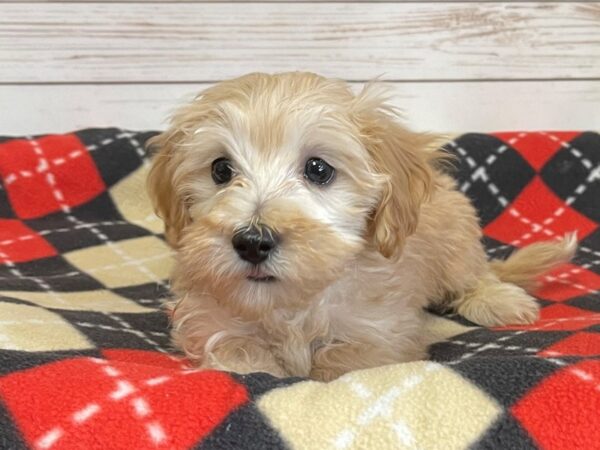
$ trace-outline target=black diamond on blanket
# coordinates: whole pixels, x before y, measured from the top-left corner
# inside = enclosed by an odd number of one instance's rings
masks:
[[[516,248],[577,230],[580,247],[574,261],[547,275],[537,295],[542,309],[540,321],[530,326],[484,329],[456,316],[431,314],[427,330],[440,338],[430,348],[431,361],[396,365],[352,373],[327,385],[300,379],[279,380],[265,374],[240,375],[194,369],[170,348],[168,322],[160,303],[167,296],[172,254],[162,235],[162,225],[152,211],[143,186],[149,163],[144,143],[154,132],[139,133],[112,128],[30,138],[0,138],[0,449],[41,448],[353,448],[596,448],[600,439],[600,259],[600,135],[593,132],[525,132],[461,135],[444,147],[458,156],[455,173],[460,187],[479,209],[489,257],[503,258]]]

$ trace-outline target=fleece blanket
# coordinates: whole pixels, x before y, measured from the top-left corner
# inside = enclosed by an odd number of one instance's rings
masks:
[[[455,172],[462,189],[479,209],[489,257],[504,257],[515,248],[577,230],[580,246],[574,261],[545,276],[545,285],[536,293],[542,308],[540,321],[530,326],[484,329],[455,316],[429,313],[426,332],[431,337],[430,360],[354,372],[328,384],[301,379],[277,379],[265,374],[242,375],[194,369],[169,346],[168,321],[159,306],[167,293],[172,254],[163,238],[161,222],[153,214],[143,188],[149,160],[143,143],[154,133],[106,129],[86,129],[69,134],[0,139],[0,448],[5,449],[378,449],[600,449],[600,193],[600,135],[593,132],[520,132],[458,135],[445,148],[459,157]]]

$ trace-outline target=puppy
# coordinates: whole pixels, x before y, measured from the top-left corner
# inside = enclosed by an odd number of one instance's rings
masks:
[[[467,198],[456,190],[455,182],[439,168],[446,155],[436,149],[439,143],[433,136],[412,133],[399,124],[392,107],[386,104],[386,92],[376,84],[369,84],[355,96],[346,83],[309,73],[255,74],[216,84],[174,114],[169,129],[149,142],[157,151],[147,182],[157,213],[165,222],[167,240],[178,251],[171,285],[176,300],[169,304],[174,344],[201,367],[239,372],[267,372],[276,376],[299,376],[328,381],[352,370],[424,358],[427,352],[422,343],[422,309],[429,305],[443,305],[483,326],[531,323],[538,318],[538,305],[526,291],[543,272],[572,258],[576,244],[575,237],[531,245],[503,261],[488,262],[480,241],[481,233],[476,213]]]

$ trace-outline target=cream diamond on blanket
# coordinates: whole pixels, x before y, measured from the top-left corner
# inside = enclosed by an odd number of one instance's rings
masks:
[[[165,242],[155,236],[149,236],[95,246],[65,254],[64,258],[77,268],[97,279],[107,287],[113,288],[148,283],[160,283],[169,276],[172,264],[171,251]]]
[[[446,340],[454,336],[465,333],[476,328],[475,326],[466,326],[446,318],[427,313],[424,316],[424,332],[422,338],[425,343],[429,345]]]
[[[28,301],[47,308],[53,308],[67,310],[92,311],[126,313],[140,313],[151,312],[153,309],[139,305],[108,290],[94,290],[96,291],[72,292],[53,292],[52,294],[45,292],[13,291],[0,292],[0,295]]]
[[[145,182],[148,172],[148,166],[144,165],[138,169],[111,188],[109,192],[117,207],[122,216],[129,222],[147,229],[154,233],[162,233],[164,229],[163,222],[155,214],[145,189]]]
[[[57,314],[41,308],[27,305],[8,303],[0,303],[0,348],[8,350],[33,351],[77,350],[94,348],[93,344],[88,341],[85,336],[78,331],[66,321]]]
[[[450,369],[432,362],[416,362],[354,372],[328,384],[307,381],[285,388],[278,389],[264,395],[258,403],[260,409],[294,449],[411,449],[418,448],[441,449],[463,449],[473,443],[501,413],[501,408],[492,398]]]

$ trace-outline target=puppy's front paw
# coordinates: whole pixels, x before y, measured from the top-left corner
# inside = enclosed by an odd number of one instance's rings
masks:
[[[534,323],[539,317],[539,306],[535,299],[518,286],[508,283],[493,283],[481,287],[466,296],[457,303],[456,309],[459,314],[471,321],[483,326],[490,327],[508,325],[517,325]]]
[[[539,317],[539,306],[535,299],[528,294],[522,289],[516,286],[510,286],[515,288],[513,294],[502,302],[500,306],[495,306],[497,322],[497,325],[505,325],[530,324],[536,322]]]
[[[309,377],[314,380],[318,381],[327,382],[332,381],[338,378],[346,373],[347,371],[340,368],[315,367],[313,367],[310,373]]]
[[[202,363],[201,367],[205,368],[218,370],[240,374],[247,374],[260,372],[269,374],[281,378],[285,377],[290,375],[285,370],[273,361],[268,360],[255,361],[251,362],[245,358],[237,358],[225,357],[216,353],[210,353],[206,354]]]

